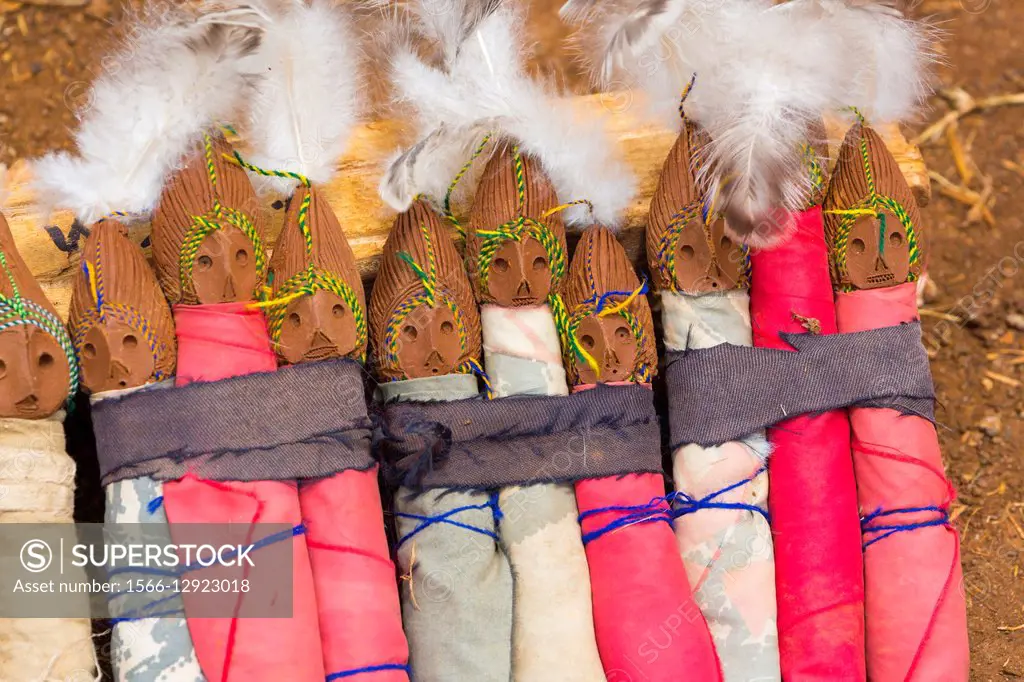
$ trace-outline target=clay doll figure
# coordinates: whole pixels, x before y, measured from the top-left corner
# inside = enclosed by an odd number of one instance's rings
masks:
[[[494,681],[510,679],[512,628],[512,577],[507,559],[496,541],[499,521],[496,492],[466,488],[454,489],[416,479],[424,458],[414,456],[395,465],[405,473],[395,496],[399,567],[402,578],[403,623],[409,640],[413,678],[430,682],[459,679]],[[424,201],[418,201],[397,217],[385,247],[371,299],[370,326],[375,372],[381,382],[375,392],[385,407],[393,403],[478,400],[481,339],[479,312],[460,257],[438,213]],[[445,517],[460,525],[424,522]]]
[[[176,346],[170,309],[140,248],[129,240],[122,225],[112,220],[94,224],[82,247],[80,271],[74,279],[69,317],[69,328],[81,369],[82,385],[94,406],[138,391],[168,387],[175,370]],[[112,663],[116,679],[126,682],[154,679],[164,667],[174,667],[177,681],[204,682],[179,600],[153,604],[157,596],[122,593],[111,600],[112,613],[116,617],[112,637]],[[106,489],[106,518],[107,523],[147,524],[155,530],[147,531],[145,542],[170,542],[163,506],[149,503],[162,497],[163,484],[131,465],[122,467],[101,457],[101,471]],[[101,407],[93,425],[102,453],[104,414]],[[119,583],[150,576],[124,574],[117,577]],[[158,613],[162,617],[146,617]]]
[[[769,449],[763,433],[754,433],[740,441],[708,447],[672,441],[675,493],[675,531],[695,599],[709,625],[725,681],[733,682],[754,679],[776,680],[780,679],[776,619],[775,582],[771,531],[767,516],[768,478],[766,465]],[[690,398],[674,389],[671,354],[726,343],[739,346],[751,346],[749,302],[749,262],[746,247],[734,242],[724,229],[725,219],[715,211],[714,198],[698,184],[694,165],[703,136],[693,123],[684,119],[682,129],[665,162],[651,205],[646,241],[649,268],[661,302],[665,348],[670,355],[667,379],[670,405]]]
[[[498,489],[498,539],[508,558],[514,580],[511,677],[522,682],[546,681],[587,682],[605,679],[595,637],[589,575],[578,522],[571,467],[583,467],[583,455],[572,449],[580,421],[559,422],[558,414],[589,418],[581,400],[569,399],[561,345],[569,321],[561,297],[567,270],[565,224],[591,219],[615,224],[634,192],[632,178],[609,144],[602,121],[563,102],[528,77],[519,29],[522,19],[511,3],[454,3],[440,10],[431,3],[411,3],[413,31],[425,40],[412,51],[403,42],[391,60],[397,100],[415,111],[419,141],[397,157],[383,177],[382,195],[397,211],[406,211],[421,193],[448,211],[456,189],[476,185],[468,220],[463,223],[466,267],[480,307],[484,362],[495,400],[472,408],[475,427],[456,421],[452,437],[479,437],[473,448],[437,445],[451,457],[470,451],[477,457],[459,465],[457,474],[464,482],[471,474]],[[428,409],[457,419],[454,405]],[[474,164],[474,150],[487,156],[486,163]],[[508,446],[497,445],[496,433],[505,433]],[[503,457],[495,453],[502,447],[516,448]],[[488,472],[474,468],[486,458]],[[479,432],[484,419],[493,433]],[[459,94],[451,97],[436,97],[439,91]]]
[[[588,457],[615,461],[617,475],[577,480],[575,490],[591,579],[596,637],[606,676],[610,679],[636,671],[650,679],[668,679],[684,668],[700,679],[717,679],[719,675],[708,629],[691,597],[691,589],[671,525],[671,509],[667,501],[661,466],[661,447],[650,384],[657,363],[652,316],[642,285],[613,232],[603,227],[591,227],[583,233],[569,269],[565,299],[570,318],[565,354],[566,368],[575,391],[597,391],[610,405],[608,419],[625,421],[633,406],[644,416],[646,429],[615,449],[588,448]],[[643,655],[644,649],[653,649],[648,637],[666,622],[674,622],[681,612],[676,633],[666,647],[659,640],[657,656]]]
[[[5,493],[0,500],[0,523],[69,523],[73,522],[75,463],[65,452],[63,427],[64,405],[78,388],[78,370],[71,341],[59,317],[19,254],[5,218],[0,213],[0,485]],[[96,671],[89,618],[0,618],[0,679],[62,679],[82,671],[91,678]]]
[[[869,679],[969,679],[969,656],[964,595],[957,587],[962,581],[958,535],[947,517],[954,492],[945,474],[935,428],[919,411],[885,407],[855,407],[850,410],[858,501],[860,506],[866,582],[867,670]],[[839,332],[858,332],[919,323],[915,297],[915,281],[923,273],[926,253],[922,216],[895,159],[877,133],[861,120],[850,129],[841,147],[824,206]]]
[[[397,587],[387,545],[378,481],[378,469],[369,451],[370,435],[362,382],[368,337],[365,297],[352,251],[330,205],[318,189],[302,184],[295,191],[289,201],[284,227],[275,247],[271,267],[274,288],[267,312],[271,338],[281,363],[296,365],[280,370],[288,374],[301,367],[328,371],[346,398],[334,407],[348,426],[347,441],[352,458],[330,468],[329,475],[300,483],[300,503],[310,551],[325,666],[329,678],[346,676],[373,669],[378,679],[395,682],[408,681],[408,648],[402,626]]]
[[[207,136],[182,170],[169,180],[153,218],[153,252],[163,292],[172,303],[178,343],[177,387],[187,387],[196,402],[217,391],[216,406],[228,411],[221,414],[208,405],[204,417],[211,420],[209,435],[218,452],[239,450],[232,458],[212,457],[198,444],[175,478],[164,483],[163,503],[174,537],[180,524],[248,521],[301,527],[302,518],[296,480],[297,458],[275,457],[273,467],[256,459],[274,451],[263,444],[239,438],[238,428],[257,438],[269,438],[229,423],[238,413],[223,402],[256,400],[256,393],[295,390],[276,383],[260,388],[246,387],[248,381],[278,381],[258,373],[275,372],[277,364],[262,311],[253,306],[265,279],[264,220],[252,184],[225,140]],[[316,677],[324,676],[314,590],[305,536],[298,534],[288,539],[293,549],[292,618],[188,618],[188,624],[202,670],[208,679],[241,679],[257,669],[261,676]],[[263,562],[246,575],[259,581],[258,571],[274,572],[272,562]],[[186,617],[201,605],[185,594]],[[279,412],[263,418],[267,421],[290,420]],[[228,628],[235,634],[230,641],[218,633]],[[277,444],[290,439],[278,434],[270,442]],[[238,609],[245,609],[245,594],[238,596]],[[230,399],[218,394],[230,390]]]

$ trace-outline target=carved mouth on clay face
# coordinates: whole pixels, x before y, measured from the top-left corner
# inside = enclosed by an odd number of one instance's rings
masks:
[[[868,283],[873,284],[879,284],[891,282],[895,281],[895,276],[891,272],[889,273],[881,274],[869,276],[867,279]]]
[[[39,403],[37,397],[34,395],[30,395],[16,403],[16,407],[19,413],[24,414],[35,414],[39,408]]]
[[[327,344],[310,348],[303,356],[304,359],[314,361],[319,360],[338,355],[338,347],[332,344]]]
[[[511,301],[515,304],[536,304],[537,302],[536,298],[532,296],[523,296],[519,297],[513,297]]]

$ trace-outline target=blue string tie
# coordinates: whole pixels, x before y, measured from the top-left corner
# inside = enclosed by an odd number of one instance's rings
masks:
[[[362,674],[387,671],[402,671],[410,675],[410,667],[405,664],[382,664],[332,673],[325,676],[325,682],[332,682],[339,679],[348,678]]]
[[[163,496],[158,496],[151,500],[147,505],[147,510],[149,514],[154,514],[162,505],[164,499]]]
[[[603,526],[582,535],[582,541],[585,547],[591,542],[607,534],[629,526],[663,521],[671,525],[672,513],[667,504],[667,497],[655,497],[645,505],[629,506],[611,506],[593,509],[582,513],[578,516],[578,521],[581,525],[584,520],[600,514],[613,513],[620,513],[625,514],[614,519]]]
[[[759,514],[764,517],[766,521],[770,523],[770,516],[767,510],[757,505],[738,502],[730,502],[716,501],[719,497],[751,482],[768,469],[762,467],[751,476],[700,498],[695,498],[682,491],[678,491],[668,494],[668,500],[673,504],[672,519],[678,518],[705,509],[740,510]]]
[[[948,510],[941,506],[926,506],[887,510],[881,508],[870,514],[861,517],[861,531],[863,535],[881,533],[863,543],[864,551],[873,544],[898,533],[911,531],[921,528],[950,525]],[[896,515],[906,515],[909,514],[931,514],[932,517],[918,522],[906,523],[882,523],[872,525],[876,521],[883,520]]]
[[[478,527],[452,519],[456,515],[468,511],[490,509],[496,526],[503,516],[498,503],[498,495],[494,492],[485,504],[467,505],[449,510],[439,515],[432,516],[395,512],[396,517],[416,520],[421,522],[397,542],[396,550],[401,547],[404,543],[418,534],[425,529],[437,524],[445,524],[471,531],[498,540],[497,534],[492,530]]]

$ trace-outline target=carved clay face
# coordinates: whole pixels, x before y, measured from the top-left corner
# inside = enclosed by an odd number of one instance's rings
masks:
[[[354,351],[357,338],[356,323],[351,309],[340,297],[332,292],[320,289],[310,296],[302,296],[288,305],[281,329],[278,351],[287,362],[293,364],[304,361],[312,361],[346,356]]]
[[[105,322],[94,325],[85,334],[79,353],[83,387],[93,393],[144,385],[152,379],[155,371],[155,360],[143,336],[122,322],[107,318]]]
[[[445,375],[453,372],[457,365],[462,354],[457,325],[451,310],[444,304],[432,308],[424,304],[413,309],[403,322],[398,334],[398,366],[407,378],[418,378]]]
[[[57,411],[67,399],[70,375],[67,359],[58,342],[47,333],[31,325],[22,325],[0,333],[0,417],[13,417],[27,419],[43,418]]]
[[[683,292],[697,294],[732,289],[738,286],[743,269],[744,255],[740,247],[725,232],[725,219],[718,219],[707,229],[700,220],[690,220],[680,233],[676,246],[675,257],[676,286]],[[709,237],[714,248],[709,247]]]
[[[905,228],[895,215],[883,209],[886,227],[884,236],[880,230],[880,222],[876,216],[861,216],[852,226],[848,237],[845,257],[846,269],[850,284],[859,289],[869,289],[893,286],[906,282],[910,272],[908,235]]]
[[[209,304],[250,300],[256,287],[259,277],[256,267],[253,245],[241,230],[231,225],[211,232],[200,244],[193,267],[192,278],[196,294],[201,304]]]
[[[541,305],[547,298],[551,288],[551,275],[547,252],[535,237],[526,237],[521,242],[507,241],[498,247],[491,262],[487,285],[490,295],[494,297],[497,305],[505,307],[517,307]]]
[[[577,368],[581,383],[587,383],[626,381],[632,374],[635,366],[638,347],[637,341],[625,319],[620,315],[610,315],[605,317],[588,316],[581,320],[576,332],[578,338],[583,348],[596,360],[601,369],[599,377],[585,360],[577,358]]]

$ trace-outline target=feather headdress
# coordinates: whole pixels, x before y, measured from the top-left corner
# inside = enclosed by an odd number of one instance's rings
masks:
[[[250,58],[251,68],[260,74],[246,119],[239,122],[251,152],[249,160],[253,165],[269,170],[296,173],[316,184],[326,183],[332,176],[362,111],[363,97],[359,66],[361,54],[349,14],[327,0],[312,0],[308,2],[267,2],[255,0],[237,3],[219,3],[221,10],[210,14],[209,20],[231,22],[259,30],[262,36],[260,48]],[[285,178],[265,178],[257,184],[288,194],[297,180]]]
[[[414,109],[421,140],[392,161],[380,186],[382,196],[395,210],[406,210],[418,194],[442,198],[449,183],[487,132],[514,140],[523,152],[538,158],[563,201],[590,199],[596,221],[614,225],[635,191],[633,179],[625,165],[615,155],[599,119],[572,109],[569,102],[559,98],[525,74],[521,16],[516,11],[498,0],[421,0],[413,5],[414,29],[436,47],[437,62],[428,62],[408,42],[391,55],[392,78],[398,102]],[[570,223],[587,215],[575,209],[565,214]]]
[[[694,74],[698,82],[686,102],[686,114],[712,138],[699,162],[703,181],[721,189],[720,203],[737,238],[761,244],[777,236],[778,208],[803,209],[812,186],[806,167],[806,148],[820,142],[813,133],[823,113],[857,106],[867,116],[878,121],[906,118],[928,92],[924,74],[931,55],[927,49],[931,31],[904,18],[890,3],[864,0],[796,0],[777,6],[770,0],[633,0],[625,10],[616,4],[576,0],[563,7],[563,14],[586,16],[596,29],[594,50],[595,71],[606,84],[621,73],[647,94],[652,114],[671,127],[682,125],[678,115],[680,95]]]
[[[90,89],[88,103],[74,137],[78,153],[55,152],[34,163],[35,188],[45,208],[62,207],[71,209],[86,224],[114,212],[143,213],[153,210],[167,177],[212,127],[233,120],[246,98],[253,74],[246,70],[244,59],[259,47],[259,33],[249,28],[218,22],[198,23],[196,14],[177,5],[137,16],[122,47]]]

